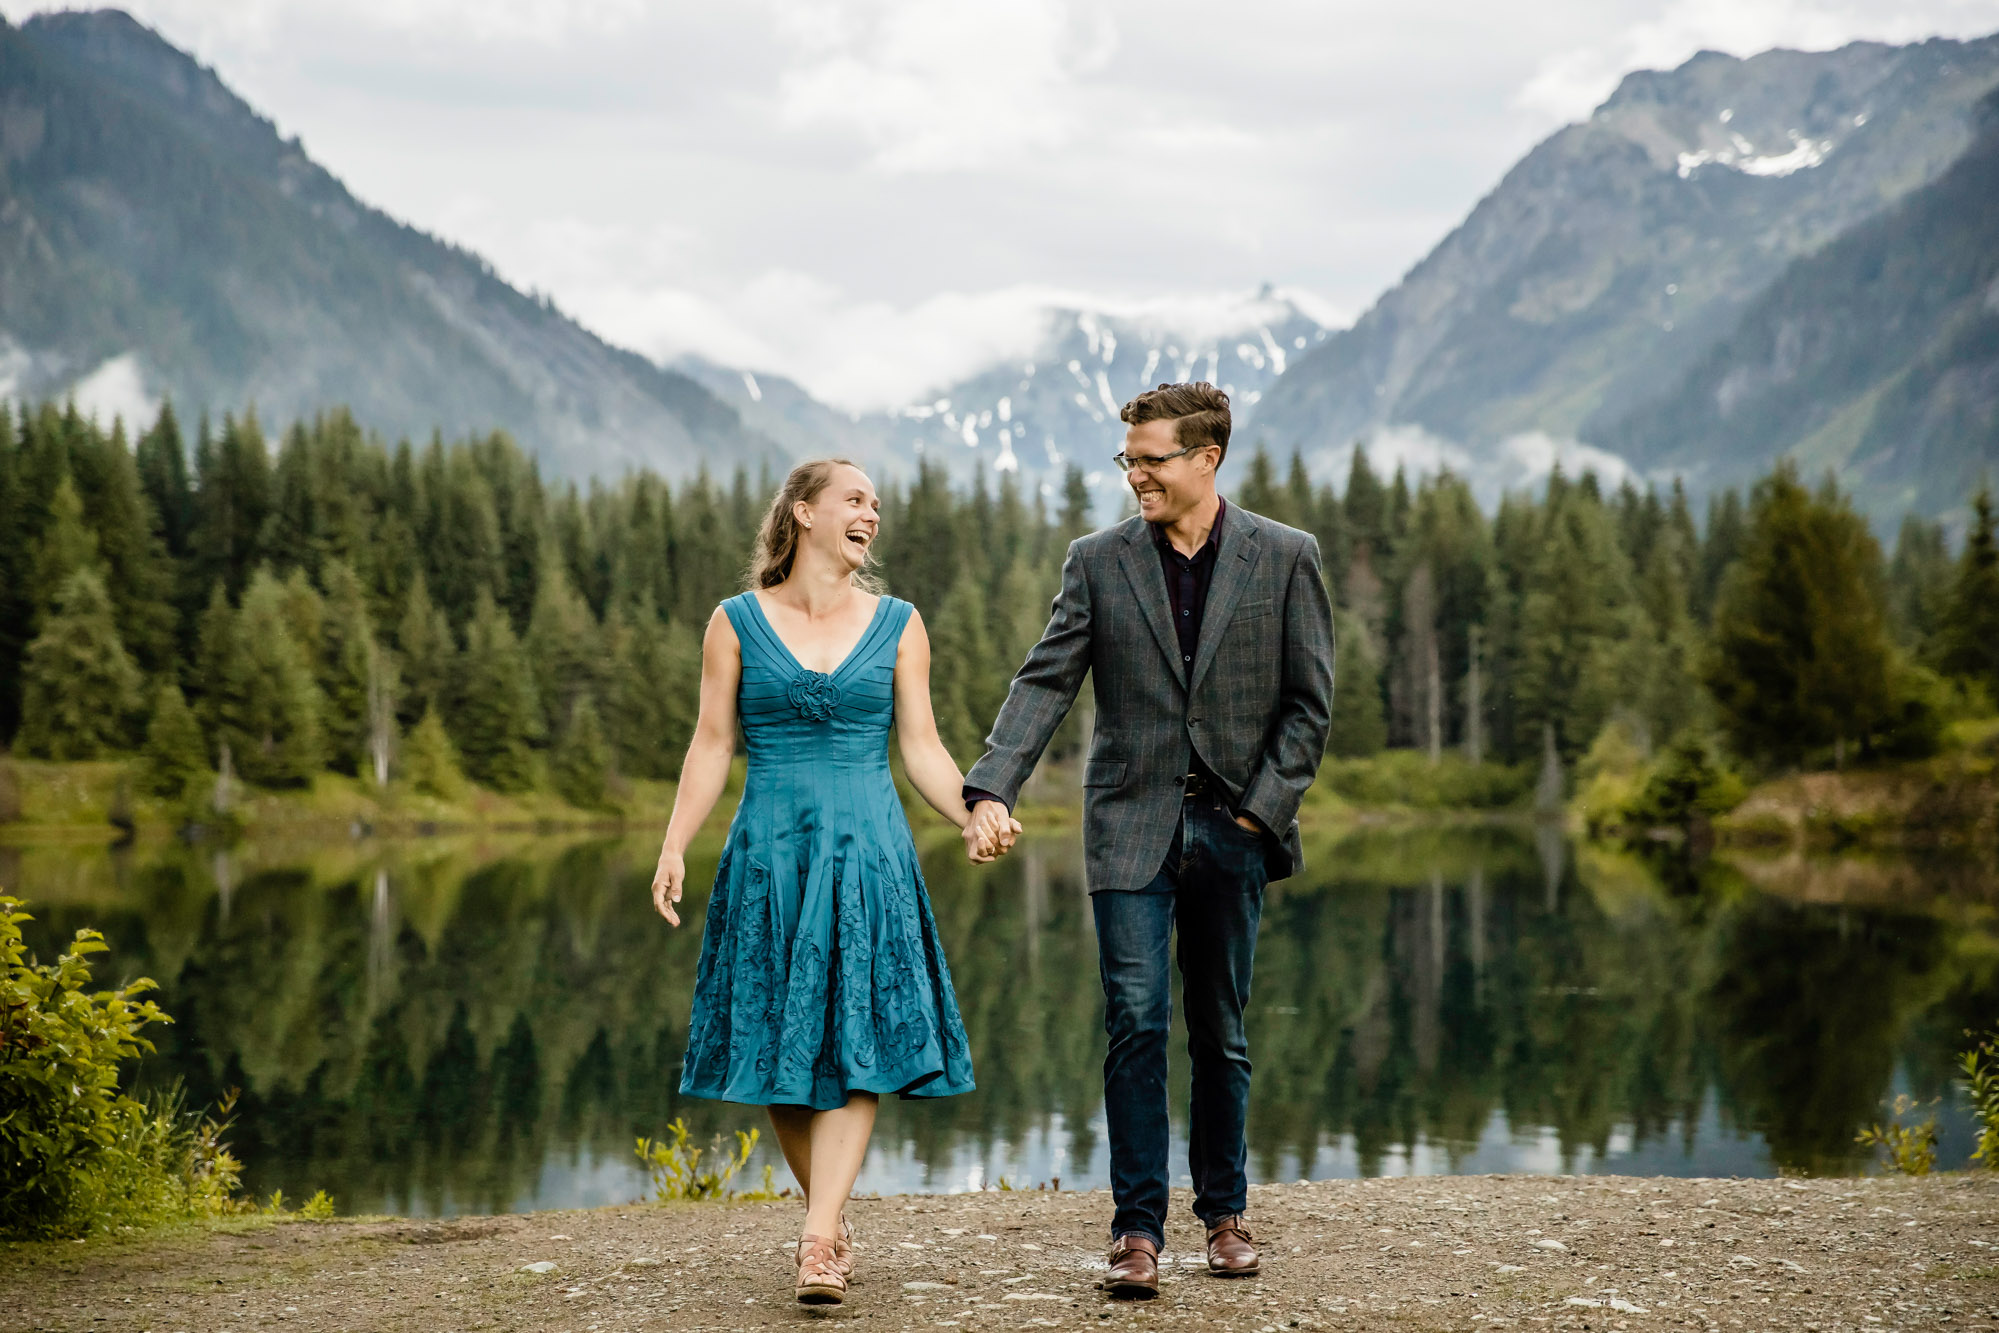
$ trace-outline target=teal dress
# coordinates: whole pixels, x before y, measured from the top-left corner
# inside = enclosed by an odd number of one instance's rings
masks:
[[[838,1108],[854,1090],[936,1098],[974,1088],[968,1045],[908,824],[887,763],[895,660],[911,604],[883,596],[861,641],[831,675],[803,668],[779,639],[752,592],[722,603],[742,647],[738,709],[748,751],[747,783],[729,831],[707,910],[681,1088],[683,1094],[742,1103]]]

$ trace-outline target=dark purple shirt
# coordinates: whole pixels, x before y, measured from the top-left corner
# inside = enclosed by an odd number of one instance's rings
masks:
[[[1174,548],[1163,524],[1149,524],[1161,562],[1176,636],[1182,659],[1184,677],[1189,677],[1198,645],[1208,592],[1218,557],[1221,528],[1226,514],[1226,501],[1218,497],[1218,508],[1207,540],[1195,554],[1187,557]],[[985,800],[999,801],[999,796],[967,786],[962,793],[968,809]]]

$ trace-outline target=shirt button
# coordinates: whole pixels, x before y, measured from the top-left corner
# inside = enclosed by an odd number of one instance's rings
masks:
[[[1183,655],[1183,662],[1191,662],[1191,655]]]
[[[1182,613],[1183,617],[1187,617],[1191,615],[1190,609],[1183,609]]]

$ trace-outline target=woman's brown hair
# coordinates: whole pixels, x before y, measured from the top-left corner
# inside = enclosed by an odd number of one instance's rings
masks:
[[[859,465],[845,458],[830,458],[800,463],[793,468],[772,500],[760,525],[746,581],[748,589],[772,588],[786,581],[793,569],[799,537],[799,525],[793,510],[798,503],[812,504],[826,488],[836,467],[849,466],[860,470]],[[862,568],[851,577],[855,586],[866,592],[881,593],[880,582],[865,572],[873,559],[871,548]]]

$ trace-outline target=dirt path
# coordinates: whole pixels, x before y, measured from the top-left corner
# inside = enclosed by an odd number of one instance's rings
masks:
[[[1999,1328],[1999,1175],[1918,1180],[1704,1181],[1595,1177],[1423,1178],[1256,1187],[1250,1214],[1266,1259],[1263,1277],[1225,1282],[1204,1275],[1195,1225],[1181,1213],[1167,1237],[1172,1270],[1156,1302],[1112,1305],[1095,1290],[1109,1200],[1104,1193],[994,1193],[857,1200],[859,1280],[845,1307],[809,1312],[790,1301],[786,1246],[800,1219],[793,1203],[622,1208],[449,1221],[261,1224],[163,1239],[0,1248],[0,1329],[213,1333],[254,1329],[339,1330],[740,1330],[859,1320],[866,1329],[1017,1328],[1439,1329],[1634,1330],[1657,1328],[1851,1330]],[[542,1276],[521,1270],[544,1260],[556,1266]]]

